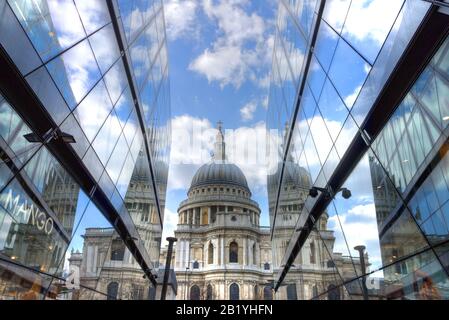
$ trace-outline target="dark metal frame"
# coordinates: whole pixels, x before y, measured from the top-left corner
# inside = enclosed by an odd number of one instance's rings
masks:
[[[126,220],[132,221],[129,214],[119,213],[112,204],[104,192],[97,187],[97,183],[75,151],[72,146],[59,140],[50,140],[46,145],[48,149],[80,186],[83,190],[87,192],[97,207],[116,230],[143,270],[153,284],[156,285],[156,281],[150,269],[151,263],[150,259],[143,245],[139,242],[134,241],[134,239],[139,239],[138,232],[134,225],[126,222]],[[56,130],[58,126],[53,120],[48,112],[30,87],[4,49],[0,45],[0,85],[0,89],[6,99],[27,124],[31,130],[41,137],[43,137],[49,132]]]
[[[429,10],[395,68],[369,112],[352,142],[328,182],[327,187],[337,191],[349,176],[352,171],[369,148],[369,145],[382,130],[400,103],[409,91],[449,33],[449,16],[439,11],[439,5],[433,5]],[[332,199],[327,199],[322,193],[312,208],[303,228],[297,230],[298,234],[296,241],[290,252],[286,252],[287,262],[284,267],[279,273],[276,281],[275,290],[277,291],[288,272],[293,262],[309,235],[315,223],[327,207]],[[431,170],[425,169],[418,180],[423,182]],[[295,120],[299,109],[299,100],[295,112]],[[291,133],[288,140],[290,146]],[[427,166],[431,168],[432,162]],[[296,238],[294,233],[292,240]]]

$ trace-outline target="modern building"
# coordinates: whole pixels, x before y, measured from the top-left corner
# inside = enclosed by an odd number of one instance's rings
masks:
[[[0,3],[0,139],[0,299],[149,299],[156,290],[170,147],[170,99],[163,1],[142,1],[102,0],[23,1],[9,0]]]
[[[216,138],[213,159],[200,167],[193,177],[187,194],[188,198],[180,203],[178,210],[178,224],[174,234],[177,239],[173,263],[179,288],[177,298],[183,300],[273,300],[273,273],[279,270],[280,259],[287,243],[289,233],[294,227],[293,223],[304,205],[305,193],[310,187],[310,174],[303,168],[291,161],[292,174],[288,176],[287,186],[289,193],[282,200],[281,210],[282,224],[276,231],[276,242],[272,245],[269,228],[260,226],[261,211],[257,202],[251,199],[251,192],[244,174],[239,167],[227,160],[225,142],[221,124],[219,122]],[[302,256],[295,259],[295,265],[286,284],[275,298],[292,300],[312,298],[318,282],[336,286],[337,275],[318,236],[318,231],[313,231],[315,238],[310,240]],[[332,230],[327,230],[327,217],[323,216],[318,228],[321,233],[326,235],[326,243],[333,255],[333,259],[345,273],[346,278],[354,277],[353,266],[360,270],[360,259],[353,260],[333,251],[335,238]],[[160,262],[165,263],[167,251],[162,250]],[[337,297],[346,294],[336,289],[331,293]],[[297,198],[298,192],[304,193],[304,198]],[[369,264],[368,255],[365,262]]]
[[[449,156],[448,152],[449,96],[449,6],[442,1],[388,0],[357,1],[335,0],[280,0],[278,11],[267,121],[268,131],[280,133],[270,141],[285,141],[269,161],[268,186],[269,194],[272,249],[281,248],[279,255],[274,260],[274,286],[276,295],[282,295],[283,288],[294,278],[298,259],[308,256],[311,244],[324,248],[326,266],[337,276],[332,280],[316,278],[311,295],[303,297],[314,299],[449,299]],[[341,265],[333,252],[339,252],[353,262],[349,274]],[[285,227],[286,198],[292,209],[297,208],[289,228]],[[304,170],[310,183],[297,190],[290,189],[291,181],[304,180]],[[333,231],[333,246],[329,241],[330,233],[320,226],[327,220],[327,228]],[[371,267],[366,268],[366,253]]]

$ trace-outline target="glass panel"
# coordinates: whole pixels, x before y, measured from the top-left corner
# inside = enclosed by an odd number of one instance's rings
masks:
[[[110,156],[121,133],[121,127],[117,117],[113,110],[106,120],[98,134],[95,139],[92,145],[100,159],[105,166]]]
[[[349,109],[351,109],[371,68],[369,64],[364,61],[345,41],[339,41],[331,67],[329,71],[329,76],[338,92]]]
[[[89,146],[89,142],[80,127],[78,123],[73,114],[70,114],[60,127],[62,131],[71,135],[75,138],[76,143],[71,144],[74,149],[79,157],[83,157],[86,151]]]
[[[121,135],[107,164],[106,169],[113,182],[116,183],[117,180],[121,171],[125,158],[122,156],[128,154],[128,147],[126,143],[125,139],[123,135]]]
[[[31,131],[5,99],[0,95],[0,135],[1,137],[14,154],[14,159],[24,163],[28,159],[36,152],[41,145],[40,143],[30,143],[25,139],[24,135],[32,133]]]
[[[30,42],[10,8],[5,0],[0,3],[0,42],[16,65],[24,75],[38,67],[41,63],[39,58]]]
[[[98,64],[102,73],[105,74],[111,65],[119,58],[120,54],[114,31],[112,24],[109,24],[88,38],[91,45]]]
[[[318,33],[317,40],[314,52],[316,56],[320,62],[323,69],[327,71],[331,63],[339,38],[337,34],[331,29],[327,23],[321,22],[320,29]]]
[[[113,105],[115,105],[117,101],[122,94],[124,89],[126,88],[128,84],[125,71],[122,60],[120,58],[106,74],[104,77],[104,80],[110,96]]]
[[[369,2],[357,1],[352,1],[350,9],[343,29],[342,36],[350,42],[364,56],[373,64],[400,10],[404,0],[374,0]]]
[[[67,116],[70,111],[61,94],[58,90],[50,76],[46,68],[43,66],[28,76],[27,75],[26,80],[40,100],[42,104],[49,113],[55,122],[58,126]]]
[[[110,21],[110,17],[107,6],[106,1],[102,0],[92,0],[88,1],[80,0],[75,0],[76,7],[78,11],[85,29],[88,34],[92,33],[100,28]]]
[[[82,100],[89,90],[93,87],[100,77],[100,73],[95,59],[87,40],[86,39],[47,64],[48,70],[65,99],[70,108],[72,109]]]
[[[336,141],[342,127],[348,115],[348,111],[345,105],[341,100],[329,79],[327,79],[322,92],[318,105],[324,120],[326,122],[326,126],[331,136],[333,141]]]
[[[36,270],[54,274],[59,271],[59,262],[67,247],[69,237],[61,224],[52,213],[48,211],[48,207],[44,207],[43,203],[39,203],[33,200],[31,196],[24,190],[29,188],[24,182],[14,179],[3,191],[0,195],[0,251],[3,255],[17,262]]]
[[[28,35],[34,46],[44,61],[48,60],[63,50],[74,44],[85,36],[84,30],[72,0],[49,1],[45,0],[27,1],[29,0],[8,0],[9,4]]]
[[[351,1],[349,0],[327,0],[326,3],[323,14],[323,19],[338,33],[340,33],[342,29],[345,22]]]
[[[74,112],[74,114],[89,141],[93,141],[99,130],[111,111],[112,105],[105,87],[103,81],[100,81],[97,85],[78,106]]]

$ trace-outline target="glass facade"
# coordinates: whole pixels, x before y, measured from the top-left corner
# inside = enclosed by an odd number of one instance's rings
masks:
[[[276,293],[277,297],[297,299],[449,299],[449,213],[449,156],[448,152],[449,98],[449,41],[446,28],[431,30],[440,38],[426,48],[413,46],[414,41],[422,37],[429,22],[440,18],[448,26],[449,18],[438,6],[425,1],[401,0],[387,1],[381,0],[361,1],[339,0],[281,0],[279,5],[267,120],[267,129],[280,134],[269,141],[283,141],[269,146],[278,150],[269,160],[268,190]],[[405,68],[401,63],[418,51],[430,59],[410,77],[400,75]],[[380,105],[387,93],[392,92],[388,103]],[[394,79],[401,79],[402,86],[391,86]],[[309,191],[314,187],[323,188],[314,193]],[[338,192],[346,187],[351,193]],[[319,275],[309,276],[313,269]],[[305,289],[300,292],[295,291],[297,286]]]
[[[170,90],[163,4],[160,0],[143,1],[101,0],[19,1],[0,1],[0,43],[1,69],[10,72],[0,83],[0,299],[150,299],[154,290],[152,274],[157,273],[170,151]],[[22,97],[28,97],[33,104],[24,105]],[[9,80],[22,85],[8,88]],[[64,134],[71,139],[61,139]]]

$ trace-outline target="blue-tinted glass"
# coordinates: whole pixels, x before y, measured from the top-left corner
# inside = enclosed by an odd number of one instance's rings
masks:
[[[345,105],[341,100],[329,79],[327,79],[322,92],[321,97],[318,103],[318,106],[326,122],[328,122],[328,128],[334,141],[335,141],[348,115],[348,111]]]
[[[28,76],[26,80],[40,100],[43,105],[52,117],[56,124],[60,125],[59,124],[66,118],[70,111],[68,107],[54,83],[48,73],[47,69],[43,66]]]
[[[122,60],[120,58],[109,70],[104,77],[104,80],[113,104],[114,106],[128,84],[125,71]]]
[[[326,22],[321,23],[314,52],[321,64],[324,70],[328,70],[336,48],[339,38],[337,34],[327,25]]]
[[[343,41],[339,41],[335,54],[333,62],[329,71],[329,76],[348,108],[351,109],[358,95],[370,69],[370,66],[351,48]]]
[[[75,110],[74,114],[89,141],[93,141],[103,123],[111,111],[112,105],[104,84],[101,80],[79,105]]]
[[[109,158],[121,133],[121,127],[117,117],[113,110],[104,123],[101,129],[97,135],[92,145],[101,161],[105,166]]]
[[[31,131],[25,123],[8,103],[0,96],[0,137],[3,139],[14,154],[14,160],[20,161],[24,163],[28,159],[37,151],[41,145],[40,143],[30,143],[25,139],[24,135],[31,133]]]
[[[343,27],[349,8],[351,0],[327,0],[326,3],[323,14],[323,19],[338,33],[340,33]]]
[[[124,155],[128,154],[128,147],[125,139],[123,135],[121,135],[107,164],[106,169],[108,173],[114,184],[116,183],[121,171],[123,164],[125,160]]]
[[[7,0],[32,42],[34,46],[44,61],[46,61],[76,42],[85,37],[85,33],[74,4],[72,0],[61,0],[57,1],[37,0],[33,1],[25,0]]]
[[[118,58],[120,54],[114,31],[112,24],[109,24],[88,38],[99,66],[102,73],[105,74],[110,67]]]
[[[57,58],[48,63],[47,67],[56,84],[64,97],[70,108],[74,108],[84,97],[88,92],[100,78],[100,73],[96,61],[88,43],[86,39],[72,48]]]
[[[323,86],[326,79],[326,75],[323,70],[321,66],[315,56],[313,56],[311,62],[311,66],[309,72],[308,81],[313,94],[315,98],[317,101],[320,97]]]
[[[5,1],[0,2],[0,42],[3,47],[8,53],[16,65],[21,70],[22,74],[26,74],[39,66],[42,63],[14,15]]]
[[[110,21],[110,16],[108,10],[107,4],[105,0],[91,0],[87,1],[83,0],[75,0],[76,7],[78,11],[87,34],[89,34],[97,30],[103,26]]]
[[[373,64],[387,36],[390,31],[403,4],[404,0],[366,0],[362,1],[352,1],[345,24],[343,29],[342,36],[346,39],[367,59]]]

